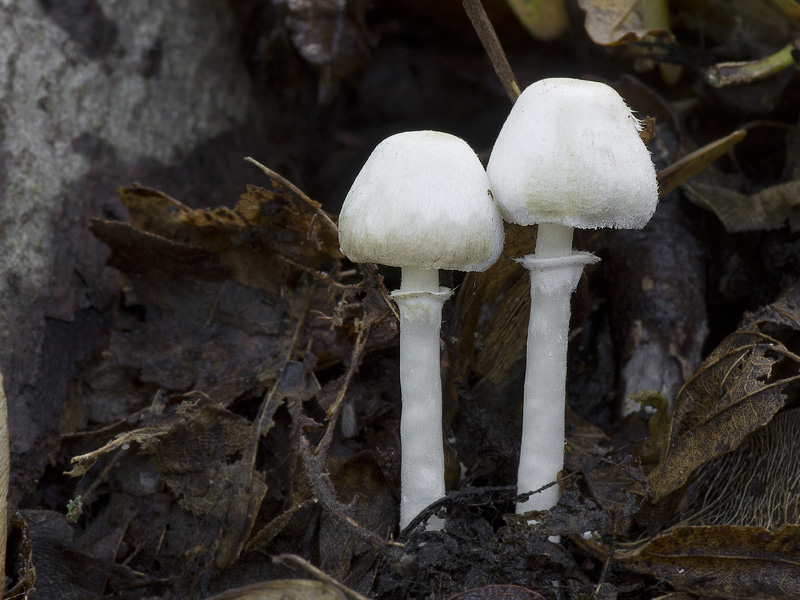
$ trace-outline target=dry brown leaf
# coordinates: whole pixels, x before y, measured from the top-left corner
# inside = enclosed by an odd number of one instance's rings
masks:
[[[586,13],[585,29],[592,40],[599,45],[610,45],[623,44],[640,40],[647,35],[657,35],[671,39],[671,33],[660,29],[650,29],[645,26],[639,0],[578,0],[579,7]]]
[[[160,389],[167,393],[199,390],[225,405],[259,388],[277,376],[284,335],[288,334],[307,296],[312,297],[315,314],[329,315],[334,309],[340,255],[335,223],[316,203],[276,174],[270,174],[271,190],[250,186],[235,209],[193,210],[159,191],[141,187],[122,188],[119,193],[129,209],[131,223],[94,220],[92,232],[112,248],[110,264],[126,274],[125,304],[145,309],[144,318],[131,323],[122,321],[112,334],[107,355],[96,371],[91,387],[97,389],[121,373],[138,373],[137,379],[149,387],[129,391],[131,410],[141,408],[136,402]],[[335,335],[321,319],[314,350],[331,355],[335,346],[329,339]]]
[[[236,482],[238,470],[243,468],[239,462],[227,463],[247,446],[251,438],[251,422],[220,407],[210,406],[195,408],[184,404],[170,425],[168,434],[156,440],[150,439],[143,448],[146,453],[151,454],[158,470],[184,510],[201,518],[221,518],[228,509],[230,489]],[[256,471],[251,482],[251,495],[261,499],[266,492],[266,487]]]
[[[781,411],[770,423],[754,432],[734,451],[701,467],[691,481],[681,504],[680,522],[689,525],[730,525],[762,527],[773,532],[785,524],[800,524],[800,491],[798,487],[798,474],[800,470],[800,438],[796,435],[800,427],[800,409]]]
[[[777,229],[789,225],[794,233],[800,226],[800,181],[796,180],[772,186],[750,195],[745,194],[721,184],[702,181],[693,181],[683,185],[692,201],[712,212],[717,216],[729,232],[755,231]]]
[[[774,533],[755,527],[683,527],[658,537],[633,551],[616,553],[615,558],[630,570],[651,575],[667,582],[678,590],[709,597],[731,600],[781,600],[800,597],[800,562],[797,550],[800,545],[800,526],[787,525]]]
[[[157,423],[122,434],[100,448],[89,453],[72,458],[73,470],[67,473],[74,477],[84,476],[100,458],[136,442],[145,453],[152,454],[158,468],[186,508],[202,515],[208,514],[215,503],[223,501],[219,496],[225,486],[222,472],[216,485],[211,484],[215,476],[215,470],[225,467],[229,457],[242,450],[250,440],[250,425],[248,421],[218,406],[199,406],[189,401],[180,406],[176,414],[163,419]]]
[[[206,599],[207,600],[346,600],[347,598],[341,591],[326,583],[312,580],[294,579],[290,580],[286,579],[262,582],[230,590]]]
[[[794,287],[773,304],[756,313],[738,330],[722,341],[680,391],[675,402],[669,445],[664,460],[648,475],[648,492],[656,502],[682,487],[699,466],[738,447],[750,433],[766,424],[784,404],[786,398],[782,391],[789,382],[800,378],[800,358],[775,337],[764,332],[778,327],[797,332],[800,328],[800,288]]]
[[[272,180],[273,191],[250,185],[233,210],[223,207],[212,210],[191,209],[158,190],[137,186],[119,188],[119,195],[130,211],[130,227],[157,237],[168,250],[167,239],[185,253],[192,252],[199,254],[195,260],[206,267],[226,268],[236,282],[275,293],[279,283],[287,281],[292,273],[322,269],[329,271],[335,267],[335,260],[341,258],[335,226],[317,203],[280,181]],[[125,250],[114,246],[114,237],[104,233],[112,222],[94,220],[92,230],[118,252]]]
[[[767,423],[784,404],[786,398],[780,391],[782,386],[770,380],[773,368],[779,360],[770,344],[756,332],[739,332],[728,337],[723,343],[701,366],[698,372],[680,392],[676,401],[674,421],[666,457],[648,476],[648,490],[656,502],[662,499],[668,494],[680,488],[700,465],[737,447],[748,434]]]
[[[338,500],[344,505],[354,504],[353,519],[378,535],[383,535],[393,530],[398,518],[398,507],[384,476],[371,452],[361,452],[348,459],[331,478]],[[320,518],[320,568],[339,581],[346,581],[356,589],[369,587],[374,562],[378,557],[378,553],[349,527],[325,511]],[[357,585],[366,577],[366,586]]]

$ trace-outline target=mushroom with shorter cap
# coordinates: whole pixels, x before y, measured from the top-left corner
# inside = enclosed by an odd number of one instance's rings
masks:
[[[565,78],[542,79],[528,87],[518,98],[495,143],[487,168],[494,195],[506,220],[521,225],[539,224],[535,253],[519,260],[531,273],[531,311],[528,332],[521,453],[517,485],[520,492],[535,491],[555,480],[563,466],[566,363],[571,297],[585,265],[600,260],[589,253],[572,251],[573,228],[642,228],[651,219],[658,201],[656,174],[649,152],[639,135],[642,126],[615,90],[605,84]],[[551,508],[558,502],[558,486],[553,486],[517,505],[517,513]]]
[[[440,333],[442,305],[451,294],[451,290],[439,286],[438,269],[483,271],[494,263],[502,250],[503,238],[502,219],[492,196],[487,175],[477,156],[467,143],[455,136],[435,131],[416,131],[393,135],[379,144],[368,159],[346,196],[339,218],[339,239],[342,252],[355,262],[370,262],[401,267],[401,288],[391,294],[400,310],[400,378],[402,399],[401,436],[402,455],[400,524],[402,529],[425,507],[444,496],[444,469],[442,425],[440,357]]]

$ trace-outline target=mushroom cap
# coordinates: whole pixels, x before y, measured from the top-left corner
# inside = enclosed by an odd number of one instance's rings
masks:
[[[602,83],[563,78],[539,80],[524,90],[515,103],[496,141],[487,168],[493,191],[505,219],[516,224],[551,223],[580,228],[610,228],[641,229],[654,214],[658,199],[656,172],[648,150],[639,135],[642,125],[615,90]]]
[[[373,262],[391,266],[483,271],[496,261],[502,249],[504,236],[501,216],[492,195],[487,175],[475,153],[465,141],[453,135],[432,131],[414,131],[394,135],[381,142],[369,157],[345,198],[339,219],[339,239],[342,252],[355,262]]]

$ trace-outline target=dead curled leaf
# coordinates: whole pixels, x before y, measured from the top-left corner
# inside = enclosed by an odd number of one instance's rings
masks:
[[[619,552],[614,556],[627,568],[635,572],[649,574],[669,583],[677,589],[703,596],[733,600],[800,598],[800,562],[797,558],[800,547],[800,525],[784,525],[775,534],[758,527],[719,526],[715,527],[682,527],[660,536],[632,551]]]
[[[326,315],[333,311],[335,278],[340,268],[336,225],[319,205],[276,174],[270,176],[270,189],[250,186],[234,209],[194,210],[157,190],[136,186],[118,190],[130,213],[130,223],[94,219],[91,228],[94,234],[113,249],[109,264],[124,273],[125,305],[143,307],[146,317],[132,326],[123,324],[113,332],[104,364],[97,369],[97,378],[108,378],[110,374],[133,370],[149,387],[139,392],[200,390],[225,405],[273,379],[282,353],[280,338],[289,332],[306,295],[313,295],[315,314]],[[327,323],[318,323],[325,328],[319,339],[328,334]]]
[[[73,469],[68,474],[74,477],[84,476],[100,458],[135,442],[139,444],[143,452],[153,455],[160,472],[167,477],[175,478],[175,483],[185,475],[203,473],[208,476],[217,463],[224,465],[228,457],[242,450],[249,441],[250,425],[246,420],[218,406],[198,406],[196,402],[185,402],[178,409],[176,414],[156,420],[144,427],[122,434],[98,449],[86,454],[72,457]],[[202,495],[207,502],[209,490],[202,490]],[[190,497],[187,492],[186,501]]]
[[[165,246],[173,244],[201,254],[199,263],[226,267],[236,282],[269,291],[276,291],[276,282],[287,281],[291,272],[333,268],[335,259],[340,258],[337,233],[318,203],[285,186],[282,181],[271,181],[272,190],[249,185],[234,209],[223,207],[211,210],[192,209],[159,191],[141,186],[121,187],[118,192],[130,213],[130,228],[158,237]],[[113,222],[94,220],[92,230],[99,235]],[[98,235],[111,245],[113,236]]]
[[[772,421],[752,434],[734,451],[701,467],[691,481],[681,504],[680,522],[689,525],[732,525],[762,527],[773,532],[785,524],[800,524],[800,495],[798,491],[798,474],[800,470],[800,438],[796,435],[800,425],[800,409],[782,410]]]
[[[800,229],[800,181],[794,180],[769,187],[750,195],[745,194],[723,184],[709,181],[693,181],[683,185],[691,200],[715,214],[729,232],[769,230],[780,228],[788,224],[793,233]]]
[[[368,529],[379,534],[392,531],[398,518],[397,503],[393,498],[384,476],[372,453],[362,452],[349,458],[330,478],[338,499],[345,506],[354,502],[353,519]],[[326,511],[320,517],[320,568],[340,581],[348,581],[353,587],[369,587],[368,582],[363,586],[354,585],[362,579],[371,580],[371,571],[378,556],[374,549],[359,538],[352,529]]]
[[[651,29],[645,26],[639,3],[633,0],[578,0],[578,5],[586,14],[585,28],[588,34],[595,43],[601,45],[613,45],[639,41],[647,35],[658,35],[672,38],[671,34],[665,30],[657,29]]]
[[[749,434],[768,423],[784,405],[787,396],[782,391],[790,382],[800,379],[800,358],[778,339],[782,332],[800,332],[800,286],[795,286],[775,302],[751,316],[743,326],[724,340],[701,365],[677,395],[667,451],[664,460],[648,475],[647,486],[650,497],[657,502],[684,486],[693,472],[703,464],[738,447]]]

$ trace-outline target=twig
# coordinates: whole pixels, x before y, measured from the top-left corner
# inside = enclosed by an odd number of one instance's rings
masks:
[[[356,600],[372,600],[341,583],[315,566],[299,556],[292,554],[282,554],[273,557],[272,561],[288,566],[292,566],[297,568],[301,568],[321,581],[337,589],[346,595]]]
[[[798,49],[799,36],[776,52],[766,57],[752,61],[719,63],[708,68],[704,75],[705,81],[710,85],[715,88],[748,83],[764,79],[790,66],[796,65],[794,57]]]
[[[288,509],[276,517],[250,538],[244,546],[242,551],[246,552],[258,546],[264,546],[274,539],[277,534],[281,532],[296,514],[302,510],[313,505],[315,501],[310,498],[292,506]]]
[[[321,205],[317,202],[308,197],[305,193],[292,183],[281,175],[263,165],[251,157],[245,157],[245,160],[253,164],[262,170],[267,176],[276,181],[291,191],[314,209],[317,214],[321,217],[328,227],[338,234],[338,226],[333,222],[328,213],[321,209]]]
[[[127,450],[123,445],[109,460],[107,464],[102,471],[86,489],[82,494],[81,502],[85,505],[89,505],[92,502],[91,497],[94,492],[101,483],[105,481],[112,469]]]
[[[347,505],[341,504],[337,498],[328,474],[325,470],[325,454],[315,455],[311,450],[309,441],[301,431],[299,440],[300,452],[315,496],[321,504],[327,508],[331,515],[348,527],[361,539],[375,548],[385,552],[393,554],[402,549],[403,545],[383,538],[356,522],[347,512],[353,509],[354,501]],[[291,403],[293,420],[297,423],[302,422],[303,418],[299,401]]]
[[[313,277],[320,280],[333,287],[349,290],[359,290],[363,289],[363,283],[355,284],[343,284],[326,274],[313,269],[298,262],[276,251],[273,251],[273,255],[277,258],[295,267],[308,273]]]
[[[209,311],[206,321],[205,325],[210,325],[212,321],[221,297],[224,291],[227,286],[229,279],[226,279],[221,285]]]
[[[596,586],[592,596],[592,600],[597,598],[603,584],[607,578],[611,562],[616,551],[616,531],[612,538],[611,543],[609,548]],[[617,529],[617,521],[614,517],[614,529]]]
[[[146,415],[151,414],[151,407],[146,407],[131,414],[108,425],[95,429],[67,433],[62,435],[62,441],[67,442],[72,442],[90,436],[109,436],[114,434],[128,426],[135,426],[135,422],[143,419]]]
[[[333,436],[333,431],[337,422],[339,413],[351,381],[353,375],[360,365],[362,356],[368,340],[368,334],[375,321],[370,321],[366,323],[362,323],[355,342],[350,363],[341,386],[333,403],[330,407],[327,412],[328,425],[325,434],[315,450],[315,454],[319,454],[322,451],[327,451],[331,443]]]
[[[480,0],[462,0],[464,8],[486,51],[500,81],[513,104],[521,92],[508,60],[497,35]]]

